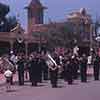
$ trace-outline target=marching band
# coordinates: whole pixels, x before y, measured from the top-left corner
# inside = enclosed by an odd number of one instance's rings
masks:
[[[60,55],[55,52],[51,53],[47,52],[46,54],[42,54],[37,52],[32,52],[27,59],[25,57],[23,53],[21,53],[15,56],[14,55],[10,55],[10,57],[1,57],[0,60],[0,71],[4,72],[7,69],[11,70],[14,74],[15,73],[15,69],[18,73],[18,77],[19,85],[24,85],[24,78],[25,72],[26,70],[29,74],[29,79],[32,84],[32,86],[37,86],[39,82],[40,84],[44,78],[44,80],[50,80],[51,84],[51,85],[53,88],[57,87],[57,82],[58,78],[63,78],[66,82],[67,80],[68,84],[73,84],[74,80],[76,80],[80,74],[81,83],[82,82],[87,82],[87,74],[88,60],[89,56],[88,58],[84,53],[80,58],[79,56],[72,53],[73,52],[68,52],[63,55]],[[94,74],[94,80],[99,80],[99,76],[100,62],[100,57],[96,54],[95,56],[91,58]],[[12,76],[11,83],[13,83],[13,78]]]

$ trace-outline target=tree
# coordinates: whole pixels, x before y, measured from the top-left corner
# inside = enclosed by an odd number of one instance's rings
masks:
[[[16,27],[17,23],[18,23],[16,17],[14,16],[9,16],[7,19],[7,24],[8,28],[7,26],[7,31],[9,31],[15,27]]]
[[[8,5],[7,5],[0,3],[0,21],[3,20],[10,10]]]
[[[9,6],[5,5],[1,3],[0,4],[0,32],[8,32],[17,25],[17,20],[15,16],[11,16],[7,17],[7,15],[9,12],[10,11]]]

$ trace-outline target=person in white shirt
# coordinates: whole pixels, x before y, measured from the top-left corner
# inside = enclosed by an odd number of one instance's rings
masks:
[[[10,91],[11,87],[11,78],[13,73],[8,69],[4,72],[4,75],[6,79],[6,90],[9,91]]]
[[[87,64],[90,69],[92,62],[92,56],[90,55],[89,57],[88,55],[88,59]]]

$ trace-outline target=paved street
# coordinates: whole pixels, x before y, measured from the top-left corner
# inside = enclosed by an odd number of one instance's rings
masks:
[[[10,92],[6,92],[5,89],[4,79],[2,75],[1,74],[0,81],[1,79],[0,84],[0,100],[29,100],[27,99],[32,100],[100,100],[100,81],[94,81],[93,78],[89,78],[89,81],[86,83],[81,83],[80,80],[74,81],[74,84],[72,85],[67,85],[67,83],[62,80],[59,80],[58,84],[59,86],[59,88],[51,88],[50,82],[49,81],[47,82],[39,83],[39,86],[37,87],[31,87],[31,84],[28,82],[25,83],[25,86],[18,86],[18,84],[17,84],[13,86],[12,87],[12,91]],[[15,78],[17,81],[16,75]]]

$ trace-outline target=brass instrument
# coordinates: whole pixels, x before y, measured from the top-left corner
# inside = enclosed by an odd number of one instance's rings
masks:
[[[49,69],[54,70],[56,70],[58,67],[57,63],[55,61],[48,52],[46,55],[47,59],[46,60],[46,64],[48,65]],[[54,66],[55,66],[55,67],[54,68]]]

